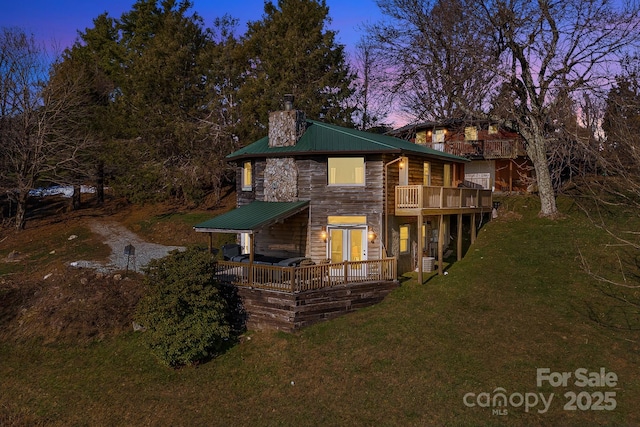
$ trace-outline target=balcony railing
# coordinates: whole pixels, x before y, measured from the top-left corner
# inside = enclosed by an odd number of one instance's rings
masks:
[[[490,159],[513,158],[525,155],[525,151],[523,143],[518,140],[473,140],[471,141],[448,141],[443,144],[439,144],[427,143],[427,146],[434,149],[438,147],[445,152],[451,154],[474,159]]]
[[[491,190],[464,188],[415,185],[407,186],[397,186],[395,191],[396,203],[396,209],[471,209],[475,208],[482,209],[490,209],[492,206],[492,194]]]
[[[289,292],[300,292],[309,290],[333,287],[339,285],[368,282],[397,280],[397,266],[395,258],[386,258],[379,260],[373,260],[320,264],[308,266],[292,267],[282,267],[258,264],[253,264],[225,261],[218,261],[216,267],[216,276],[221,282],[234,285]]]

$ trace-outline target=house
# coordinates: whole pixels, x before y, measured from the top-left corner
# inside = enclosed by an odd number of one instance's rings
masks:
[[[289,100],[284,111],[271,112],[267,136],[227,156],[227,160],[237,165],[237,209],[193,227],[199,233],[231,232],[239,235],[240,248],[221,262],[221,274],[235,284],[256,289],[287,292],[298,296],[314,290],[350,286],[346,294],[354,296],[354,286],[365,286],[361,302],[347,302],[348,307],[374,300],[372,294],[390,284],[397,287],[397,272],[419,270],[419,280],[434,258],[441,260],[451,234],[450,228],[456,225],[458,259],[463,255],[461,240],[463,217],[467,218],[473,239],[480,215],[491,211],[491,191],[474,188],[461,188],[468,159],[386,135],[374,134],[306,119],[303,112],[293,109]],[[309,303],[289,302],[299,308]],[[441,273],[443,262],[437,262]]]
[[[500,126],[494,122],[487,120],[446,120],[437,122],[425,122],[408,125],[390,132],[388,134],[440,151],[464,157],[471,161],[465,165],[465,184],[469,186],[478,185],[483,188],[501,192],[524,192],[535,181],[533,164],[527,156],[522,139],[519,134]]]

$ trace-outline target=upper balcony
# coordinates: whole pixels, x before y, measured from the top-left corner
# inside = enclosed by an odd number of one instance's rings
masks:
[[[508,159],[515,158],[519,156],[525,156],[526,152],[522,141],[515,139],[497,139],[493,140],[478,140],[456,141],[447,141],[443,143],[427,143],[428,147],[448,153],[471,159]]]
[[[400,216],[414,216],[420,213],[424,215],[451,214],[486,212],[492,210],[492,194],[491,190],[478,189],[416,185],[408,185],[406,186],[396,186],[395,193],[395,215]]]

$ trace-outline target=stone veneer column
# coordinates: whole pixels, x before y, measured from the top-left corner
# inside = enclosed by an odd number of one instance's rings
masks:
[[[295,159],[291,157],[267,158],[264,173],[264,201],[297,201],[298,191],[297,185],[298,181],[298,172]],[[281,147],[294,146],[303,134],[306,127],[306,120],[303,112],[296,110],[287,110],[270,113],[269,120],[269,147]]]

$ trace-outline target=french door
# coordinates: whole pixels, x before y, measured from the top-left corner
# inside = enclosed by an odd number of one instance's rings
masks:
[[[366,251],[367,245],[367,230],[366,226],[358,227],[341,227],[337,226],[333,227],[328,227],[329,235],[329,257],[332,264],[339,263],[346,261],[363,261],[367,259],[367,255]],[[362,273],[363,265],[351,265],[346,273],[350,275]],[[336,269],[336,271],[332,271],[332,275],[340,275],[344,274],[343,269]]]

